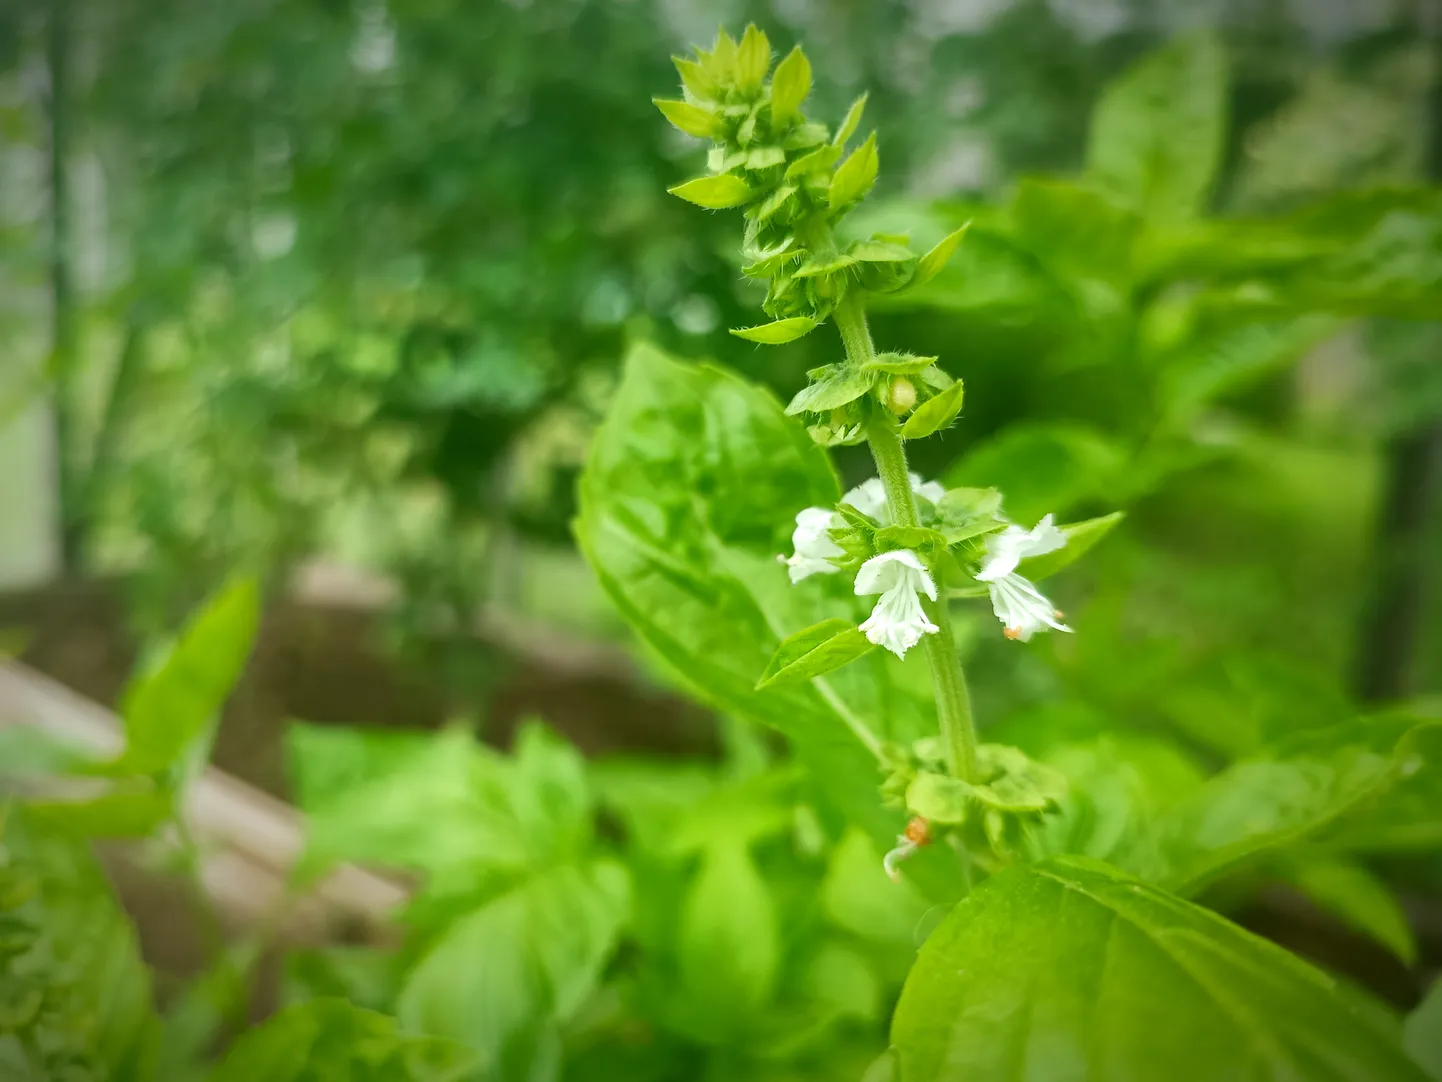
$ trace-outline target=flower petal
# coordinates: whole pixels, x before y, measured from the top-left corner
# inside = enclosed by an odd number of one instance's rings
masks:
[[[936,589],[934,581],[917,554],[913,550],[901,549],[879,554],[867,560],[858,571],[855,580],[855,593],[860,596],[882,593],[901,581],[907,582],[911,590],[923,590],[933,601],[936,597]]]

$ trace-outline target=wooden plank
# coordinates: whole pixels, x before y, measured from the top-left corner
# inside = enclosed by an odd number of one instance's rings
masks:
[[[285,901],[287,878],[304,848],[303,818],[294,808],[210,766],[188,789],[180,814],[202,850],[202,880],[215,902],[230,919],[247,924],[270,918]],[[38,672],[14,661],[0,661],[0,725],[32,725],[63,743],[100,756],[113,755],[124,745],[121,723],[114,714]],[[343,865],[287,906],[287,932],[301,939],[326,938],[337,931],[369,937],[382,934],[388,914],[407,899],[407,890],[397,882],[353,865]]]

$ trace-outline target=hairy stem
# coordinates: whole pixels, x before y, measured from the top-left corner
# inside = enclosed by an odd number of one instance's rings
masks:
[[[930,666],[941,734],[949,773],[963,780],[973,780],[976,772],[976,735],[965,676],[956,651],[943,575],[937,568],[938,601],[922,600],[924,611],[939,631],[922,637],[922,646]],[[917,509],[909,478],[904,449],[895,421],[886,415],[873,420],[866,435],[884,487],[893,523],[904,526],[919,525]],[[847,293],[833,314],[850,362],[856,365],[873,358],[875,354],[859,289]]]

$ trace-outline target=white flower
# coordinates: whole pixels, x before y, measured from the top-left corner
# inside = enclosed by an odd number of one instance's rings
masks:
[[[1062,613],[1026,578],[1015,572],[1022,559],[1055,551],[1065,546],[1066,539],[1048,514],[1030,532],[1012,524],[1000,533],[991,535],[987,542],[987,556],[976,578],[988,585],[994,613],[1004,626],[1004,633],[1008,639],[1028,641],[1035,632],[1050,628],[1069,633],[1071,629],[1060,622]]]
[[[796,515],[796,528],[793,532],[793,556],[784,559],[792,584],[798,583],[813,574],[830,574],[838,570],[829,560],[845,554],[829,537],[829,530],[845,527],[845,520],[836,512],[822,508],[810,507]],[[879,478],[873,478],[847,492],[841,500],[882,525],[891,525],[891,519],[882,482]],[[914,472],[909,477],[914,492],[934,502],[939,500],[945,493],[944,487],[936,481],[925,482]]]
[[[847,504],[884,526],[893,524],[887,503],[884,486],[880,478],[872,478],[850,490],[843,496],[841,502]],[[945,494],[946,490],[938,481],[923,481],[919,474],[909,473],[910,484],[913,492],[933,502],[939,501]]]
[[[980,573],[976,576],[979,581],[989,582],[1014,572],[1022,559],[1052,552],[1064,547],[1067,538],[1053,523],[1053,515],[1047,514],[1031,532],[1012,524],[1000,533],[989,536],[987,540],[987,556]]]
[[[790,579],[793,584],[798,583],[810,575],[818,573],[834,573],[839,569],[829,562],[831,558],[843,556],[845,552],[830,539],[828,530],[844,526],[844,520],[833,511],[812,507],[803,510],[796,515],[796,526],[792,536],[794,553],[786,562]]]
[[[919,594],[924,592],[933,602],[937,596],[935,583],[917,555],[909,550],[897,550],[880,554],[866,561],[858,570],[855,581],[855,594],[860,595],[881,594],[870,616],[859,626],[870,642],[884,647],[900,657],[920,640],[922,635],[937,632],[939,628],[928,620],[921,606]]]

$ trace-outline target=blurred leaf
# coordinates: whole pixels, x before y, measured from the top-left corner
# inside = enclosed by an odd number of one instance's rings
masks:
[[[28,802],[27,808],[36,821],[52,829],[83,838],[138,838],[147,836],[171,818],[175,810],[173,793],[156,785],[122,786],[87,800],[67,801],[36,800]]]
[[[974,446],[947,471],[944,482],[948,487],[995,487],[1004,494],[1003,510],[1015,520],[1032,523],[1047,513],[1065,514],[1067,510],[1089,500],[1107,497],[1129,457],[1122,446],[1107,435],[1083,425],[1064,423],[1020,422]]]
[[[174,765],[214,721],[243,671],[259,621],[259,588],[254,579],[243,577],[233,580],[192,617],[173,645],[159,654],[126,688],[120,708],[127,739],[125,751],[103,770],[111,774],[159,774]]]
[[[1246,860],[1315,835],[1345,814],[1390,789],[1416,765],[1417,722],[1404,716],[1367,718],[1303,734],[1221,771],[1156,823],[1161,867],[1147,870],[1149,877],[1178,892],[1190,893]]]
[[[857,951],[835,943],[828,943],[823,946],[809,962],[804,978],[810,1001],[831,1012],[837,1017],[868,1021],[878,1016],[881,1000],[881,988],[867,960]]]
[[[1348,925],[1384,946],[1408,966],[1414,965],[1417,957],[1417,944],[1402,907],[1387,885],[1361,864],[1317,853],[1302,853],[1279,862],[1278,869],[1283,877],[1319,906],[1335,915]]]
[[[536,1060],[548,1054],[544,1047],[553,1025],[570,1017],[595,987],[629,911],[630,883],[624,867],[602,861],[583,865],[567,864],[545,869],[454,922],[409,973],[397,1001],[398,1015],[407,1028],[462,1041],[484,1054],[499,1078],[528,1078]]]
[[[413,743],[390,736],[326,728],[301,729],[306,758],[322,762],[331,748],[348,754],[369,743],[366,753],[375,756],[354,779],[354,785],[326,787],[307,808],[310,827],[305,864],[316,871],[336,861],[351,860],[430,872],[434,884],[473,883],[476,890],[490,878],[573,858],[589,840],[591,799],[579,753],[536,724],[521,729],[509,758],[479,744],[468,733],[454,728],[418,743],[384,765],[386,752]]]
[[[851,827],[829,855],[826,877],[821,887],[820,900],[827,919],[837,926],[866,940],[910,948],[917,942],[920,923],[929,905],[907,877],[894,884],[882,868],[882,854],[865,834]]]
[[[1132,277],[1134,259],[1133,250],[1142,224],[1135,214],[1119,208],[1091,190],[1065,182],[1024,179],[1020,181],[1010,210],[1018,238],[1043,262],[1065,275],[1127,285]]]
[[[757,690],[810,680],[856,660],[876,648],[852,622],[840,618],[823,621],[791,636],[780,643],[757,683]]]
[[[1427,1076],[1435,1080],[1442,1080],[1442,980],[1434,980],[1433,984],[1420,1005],[1407,1017],[1404,1032],[1404,1044],[1408,1053],[1425,1071]]]
[[[1061,531],[1066,539],[1065,546],[1053,552],[1023,559],[1018,566],[1018,572],[1034,582],[1041,581],[1076,562],[1109,533],[1125,516],[1123,512],[1114,512],[1108,515],[1062,526]]]
[[[7,809],[0,825],[0,918],[7,932],[6,955],[0,963],[0,998],[7,1000],[33,992],[45,1008],[26,1029],[60,1077],[74,1065],[110,1082],[150,1082],[160,1027],[153,1009],[150,977],[141,959],[134,932],[111,892],[109,883],[84,844],[53,833],[20,808]],[[0,1021],[0,1066],[6,1065],[5,1034],[14,1027]],[[28,943],[18,943],[9,937],[18,928],[28,929]]]
[[[394,1019],[340,1001],[320,999],[286,1009],[238,1040],[212,1075],[209,1082],[389,1082],[458,1082],[474,1078],[481,1061],[473,1051],[456,1042],[400,1033]]]
[[[57,775],[90,769],[94,766],[92,754],[71,745],[40,727],[26,724],[0,724],[0,780],[21,780],[43,775]]]
[[[780,960],[779,932],[774,902],[743,841],[720,839],[707,852],[682,906],[679,949],[681,977],[690,995],[725,1025],[726,1019],[736,1024],[764,1006],[772,996]]]
[[[1312,316],[1274,322],[1252,323],[1195,338],[1165,360],[1166,370],[1162,384],[1162,408],[1170,424],[1186,423],[1216,398],[1293,362],[1335,329],[1337,323],[1327,316]]]
[[[1227,72],[1221,44],[1210,32],[1193,32],[1149,54],[1106,89],[1093,114],[1087,157],[1089,172],[1106,194],[1148,219],[1164,222],[1193,217],[1203,210],[1221,160],[1226,123]]]
[[[1215,914],[1165,894],[1103,864],[1078,858],[1055,858],[1039,865],[1014,866],[989,879],[960,903],[922,948],[893,1018],[892,1041],[906,1082],[986,1082],[1032,1078],[1163,1078],[1180,1081],[1221,1079],[1420,1082],[1422,1076],[1392,1039],[1340,994],[1333,979]]]

